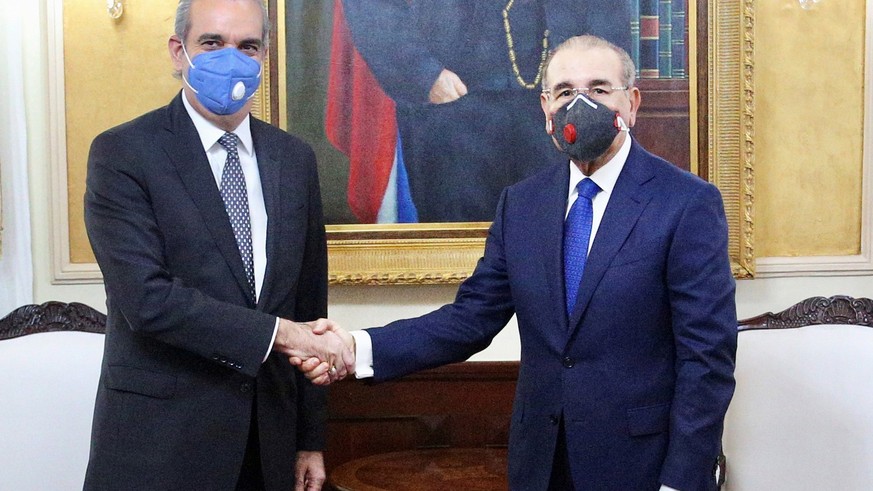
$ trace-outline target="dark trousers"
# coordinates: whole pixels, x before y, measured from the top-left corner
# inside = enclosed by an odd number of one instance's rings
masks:
[[[259,443],[257,417],[257,397],[255,396],[253,401],[249,434],[244,458],[236,488],[236,491],[263,491],[265,488],[263,477],[259,447]]]
[[[562,415],[559,427],[559,432],[553,460],[552,470],[549,484],[548,491],[574,491],[574,486],[570,469],[570,465],[566,441],[566,435],[564,421]]]

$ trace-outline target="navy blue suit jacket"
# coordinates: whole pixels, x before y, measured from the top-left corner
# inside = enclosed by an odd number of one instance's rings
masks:
[[[646,152],[634,141],[595,237],[581,283],[577,303],[571,315],[566,314],[562,267],[562,235],[569,176],[566,160],[504,190],[483,254],[472,276],[461,285],[455,302],[427,315],[368,331],[372,338],[376,380],[390,379],[415,371],[465,359],[486,347],[515,312],[520,332],[521,360],[510,433],[509,476],[512,490],[545,490],[549,479],[560,416],[564,418],[572,477],[578,490],[657,490],[660,483],[685,491],[715,489],[714,468],[719,451],[724,416],[733,393],[736,340],[735,288],[727,251],[727,227],[721,197],[716,187]]]
[[[295,320],[310,320],[327,315],[327,257],[315,157],[308,144],[252,117],[251,127],[267,214],[267,269],[257,305],[248,289],[242,261],[218,188],[196,130],[179,95],[169,105],[99,135],[91,145],[84,212],[88,235],[105,280],[108,314],[104,357],[93,422],[90,458],[85,489],[234,489],[249,436],[255,392],[264,477],[267,489],[293,490],[295,451],[323,449],[326,413],[325,391],[309,383],[282,355],[272,354],[264,364],[277,316]]]

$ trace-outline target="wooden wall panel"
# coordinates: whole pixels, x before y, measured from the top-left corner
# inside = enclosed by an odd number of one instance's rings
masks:
[[[698,166],[692,166],[690,155],[691,145],[689,107],[689,80],[643,79],[637,82],[641,92],[641,106],[638,113],[636,125],[631,132],[647,150],[673,163],[682,169],[695,171]]]
[[[325,456],[328,473],[339,465],[354,459],[385,452],[427,448],[462,447],[506,447],[508,443],[510,418],[518,370],[518,362],[468,362],[446,366],[408,376],[396,381],[374,384],[359,380],[345,380],[331,386],[329,394],[329,411],[328,442]]]

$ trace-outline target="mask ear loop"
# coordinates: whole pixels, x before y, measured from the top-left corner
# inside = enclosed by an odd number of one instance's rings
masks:
[[[189,64],[190,68],[195,68],[189,56],[185,47],[184,42],[182,42],[183,52]],[[180,75],[185,83],[195,94],[199,93],[188,81],[183,72]]]
[[[263,64],[260,64],[260,68],[258,76],[259,83],[260,85],[260,81],[262,78],[263,68]],[[246,100],[247,101],[254,97],[257,91],[256,91],[252,93]]]
[[[624,131],[629,132],[629,128],[621,116],[617,113],[616,112],[614,124],[616,128],[620,131]]]

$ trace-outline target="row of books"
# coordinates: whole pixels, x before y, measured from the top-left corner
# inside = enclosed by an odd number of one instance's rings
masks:
[[[688,54],[687,46],[688,32],[686,15],[687,11],[687,0],[631,0],[632,16],[631,24],[632,46],[632,57],[638,69],[638,78],[687,78]]]

